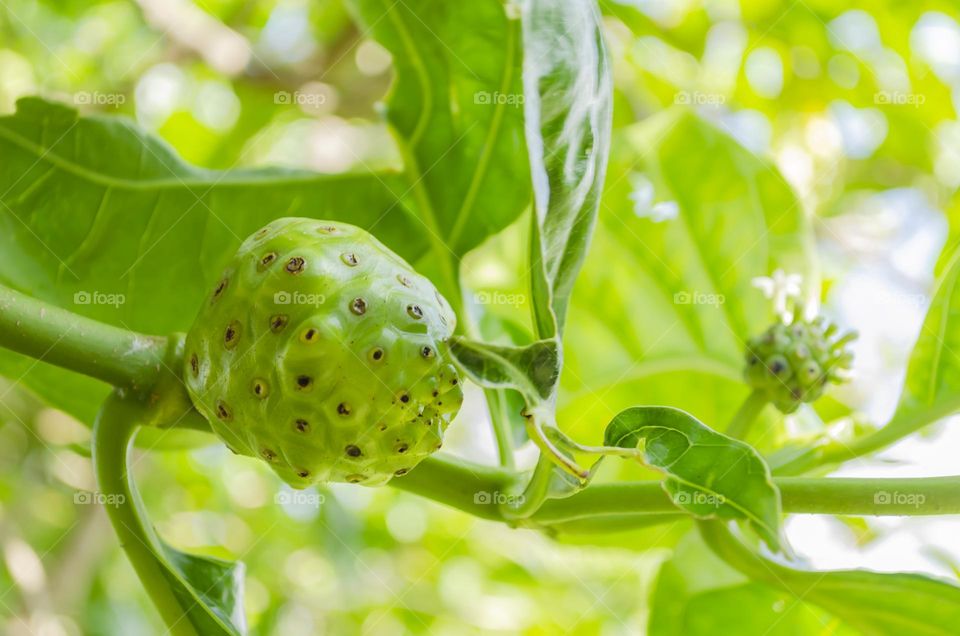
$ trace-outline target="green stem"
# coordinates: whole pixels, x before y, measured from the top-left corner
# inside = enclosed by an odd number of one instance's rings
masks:
[[[183,620],[184,609],[172,590],[167,575],[150,542],[154,530],[145,525],[137,508],[137,494],[129,470],[129,456],[134,435],[143,416],[143,406],[115,391],[107,400],[99,413],[93,429],[93,459],[101,494],[109,504],[106,508],[111,523],[129,560],[169,629],[169,633],[179,636],[198,636],[189,621]]]
[[[753,580],[764,582],[775,587],[784,589],[792,593],[799,599],[804,598],[809,590],[794,589],[794,574],[803,576],[802,572],[791,570],[772,560],[762,558],[736,538],[720,520],[698,521],[698,528],[705,542],[721,559]],[[814,573],[815,576],[822,576],[822,573]]]
[[[139,334],[87,318],[0,285],[0,346],[45,362],[96,378],[113,385],[140,390],[151,386],[159,374],[167,346],[166,339]]]
[[[725,434],[736,439],[744,440],[749,434],[752,426],[768,401],[764,393],[758,390],[754,390],[745,400],[735,414],[727,426]]]
[[[774,478],[781,492],[784,511],[788,513],[875,516],[914,516],[960,514],[960,476],[929,478]],[[479,493],[510,492],[517,479],[515,474],[499,469],[441,457],[432,457],[424,461],[408,475],[390,482],[394,487],[426,497],[485,519],[508,521],[494,501],[486,501]],[[594,515],[618,515],[628,513],[677,513],[677,509],[658,481],[593,484],[568,498],[547,500],[529,519],[537,524],[553,525]]]

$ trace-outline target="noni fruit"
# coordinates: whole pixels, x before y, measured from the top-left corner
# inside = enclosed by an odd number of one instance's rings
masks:
[[[796,410],[801,403],[814,401],[822,395],[828,383],[839,383],[844,381],[852,363],[852,355],[847,346],[857,335],[852,332],[839,336],[837,327],[821,317],[811,321],[797,319],[792,324],[776,323],[765,332],[748,342],[746,356],[745,379],[750,386],[762,392],[782,413],[790,413]]]
[[[301,218],[285,218],[272,222],[245,241],[209,295],[185,341],[185,383],[196,407],[210,422],[215,433],[236,453],[263,458],[293,488],[328,481],[379,485],[405,473],[441,446],[444,430],[462,405],[459,373],[451,363],[447,343],[455,327],[455,315],[434,286],[368,232],[347,224]]]

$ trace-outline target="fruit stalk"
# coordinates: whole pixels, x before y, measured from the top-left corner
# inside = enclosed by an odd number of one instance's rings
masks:
[[[753,424],[761,412],[768,402],[766,394],[759,390],[753,390],[748,396],[731,419],[726,429],[725,434],[736,439],[744,440],[748,435]]]

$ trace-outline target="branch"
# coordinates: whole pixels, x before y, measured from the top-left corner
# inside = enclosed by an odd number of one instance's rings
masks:
[[[912,516],[960,514],[960,476],[928,478],[776,478],[775,482],[781,492],[785,512],[803,514],[836,514],[862,516]],[[533,526],[560,526],[565,523],[582,531],[600,531],[608,525],[620,529],[675,519],[679,511],[657,481],[592,484],[569,498],[548,500],[529,520]],[[433,457],[425,460],[410,474],[390,482],[393,487],[429,498],[481,518],[509,522],[497,506],[498,493],[508,494],[519,477],[507,471],[443,457]]]
[[[0,346],[51,364],[95,378],[116,386],[139,390],[150,388],[159,376],[167,345],[167,339],[143,335],[93,320],[36,299],[0,285]]]

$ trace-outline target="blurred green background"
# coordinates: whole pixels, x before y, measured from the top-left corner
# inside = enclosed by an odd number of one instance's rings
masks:
[[[952,2],[686,1],[602,2],[616,83],[614,150],[595,245],[573,299],[560,416],[562,426],[581,439],[595,441],[612,413],[635,403],[682,405],[710,424],[725,420],[747,392],[738,381],[739,343],[727,333],[673,320],[678,301],[655,303],[659,246],[644,243],[652,225],[676,215],[677,202],[663,195],[655,175],[680,174],[672,190],[708,192],[704,183],[742,180],[758,198],[783,187],[784,207],[799,206],[815,228],[826,311],[861,331],[856,382],[821,409],[788,419],[765,444],[771,448],[787,433],[813,438],[867,420],[881,423],[896,400],[904,362],[925,311],[940,249],[949,242],[960,177],[960,127],[954,102],[960,95],[960,10]],[[654,576],[687,527],[680,523],[643,532],[557,540],[477,520],[391,489],[329,488],[297,494],[283,488],[267,468],[214,446],[147,454],[138,461],[140,488],[163,535],[178,548],[246,561],[248,621],[256,634],[594,634],[609,636],[645,633]],[[329,173],[396,165],[400,161],[376,110],[391,81],[391,56],[356,28],[342,2],[240,0],[103,2],[8,0],[0,4],[0,114],[12,112],[17,97],[37,94],[71,103],[83,112],[126,115],[158,134],[191,163],[215,169],[280,163]],[[86,427],[41,405],[9,383],[0,386],[0,631],[7,634],[150,634],[162,631],[99,506],[87,505],[82,493],[95,489]],[[951,573],[956,556],[937,548],[940,534],[957,531],[954,521],[934,537],[911,525],[799,520],[790,537],[819,564],[863,564]],[[475,301],[520,321],[529,313],[522,275],[523,227],[517,224],[464,260],[462,271]],[[445,449],[479,461],[495,461],[480,394],[471,394]],[[936,454],[934,441],[911,450],[909,460],[934,472],[949,459]],[[856,552],[883,535],[901,537],[894,551]],[[669,117],[679,109],[699,116],[679,125]],[[610,471],[638,475],[640,469],[613,467]]]

